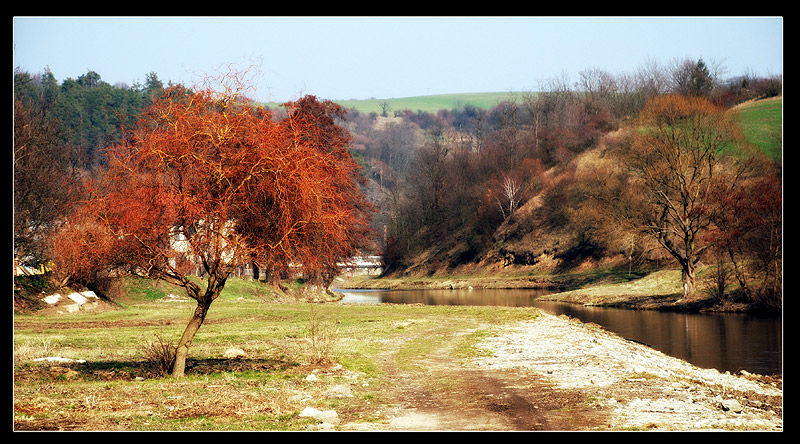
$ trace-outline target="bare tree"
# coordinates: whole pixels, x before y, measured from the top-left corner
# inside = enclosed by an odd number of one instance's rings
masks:
[[[704,61],[701,59],[696,62],[688,59],[676,64],[672,71],[671,80],[673,84],[672,88],[676,92],[686,96],[709,97],[714,88],[715,80]]]
[[[638,67],[636,74],[637,84],[637,89],[644,99],[645,102],[653,97],[665,94],[669,91],[669,81],[668,70],[664,66],[653,60],[648,60]]]
[[[695,289],[695,271],[704,251],[712,245],[706,233],[712,228],[713,216],[710,205],[715,177],[721,168],[724,152],[739,143],[741,136],[736,126],[724,111],[703,98],[672,95],[652,99],[641,114],[639,128],[644,129],[635,134],[624,158],[631,174],[629,185],[642,191],[630,193],[625,212],[642,232],[650,235],[682,265],[684,296],[691,296]]]
[[[498,203],[503,214],[504,220],[512,216],[518,207],[520,200],[522,187],[519,181],[510,175],[503,173],[500,184],[503,201],[498,197]]]
[[[68,211],[76,197],[76,174],[70,167],[69,151],[64,143],[58,122],[48,117],[42,107],[15,98],[14,104],[13,196],[14,244],[15,262],[32,259],[36,262],[44,262],[49,259],[48,242],[47,238],[56,226],[60,218]]]
[[[617,91],[617,86],[614,77],[606,71],[598,68],[582,70],[579,74],[579,80],[576,84],[577,89],[585,94],[585,100],[593,109],[598,110],[609,106],[614,95]]]
[[[420,206],[423,220],[430,221],[439,217],[437,213],[441,210],[447,191],[447,165],[451,156],[450,149],[450,144],[440,129],[428,132],[428,139],[414,154],[414,166],[411,178],[411,185],[412,193]]]

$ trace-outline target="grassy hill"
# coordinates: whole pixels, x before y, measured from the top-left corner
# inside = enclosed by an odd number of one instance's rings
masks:
[[[453,109],[469,104],[479,108],[488,109],[503,101],[522,96],[522,92],[491,92],[487,93],[471,93],[453,94],[431,95],[401,98],[335,101],[346,108],[354,108],[363,113],[375,112],[380,114],[382,110],[381,104],[385,102],[389,104],[389,112],[398,111],[405,109],[435,113],[442,109]]]
[[[782,96],[746,102],[735,107],[734,111],[738,113],[741,119],[741,123],[745,136],[749,141],[763,150],[772,158],[778,161],[782,161]]]
[[[541,258],[537,260],[543,270],[554,263],[549,252],[559,251],[564,262],[574,257],[580,260],[585,251],[584,239],[574,233],[558,231],[555,227],[548,227],[543,221],[544,215],[539,211],[544,201],[544,196],[532,199],[520,209],[514,220],[500,227],[493,237],[495,243],[491,250],[484,252],[472,262],[464,262],[460,257],[461,253],[470,249],[466,240],[469,234],[457,235],[433,243],[417,254],[406,258],[405,267],[402,272],[417,277],[423,274],[451,275],[460,273],[472,275],[482,273],[496,277],[500,273],[517,273],[527,275],[532,267],[522,265],[500,269],[495,267],[498,257]],[[777,97],[745,103],[730,111],[739,115],[746,138],[778,162],[782,162],[782,97]],[[586,272],[592,262],[598,267],[622,267],[626,270],[630,263],[614,250],[605,253],[611,257],[593,257],[591,261],[575,262]],[[603,146],[590,148],[575,160],[577,166],[588,168],[602,156]],[[554,177],[559,174],[559,169],[554,169],[549,173]]]
[[[389,113],[407,109],[414,111],[420,111],[435,113],[442,109],[453,109],[469,104],[479,108],[487,109],[493,107],[502,101],[511,99],[515,97],[519,98],[525,93],[519,92],[487,92],[483,93],[467,93],[432,95],[397,98],[379,99],[375,98],[359,100],[332,100],[348,109],[355,109],[363,113],[369,113],[374,112],[379,114],[383,111],[382,104],[385,102],[389,104]],[[275,107],[275,103],[270,103],[270,107]]]

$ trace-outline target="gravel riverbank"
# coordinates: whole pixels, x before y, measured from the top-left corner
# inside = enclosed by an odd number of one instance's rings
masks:
[[[608,412],[608,427],[615,429],[690,431],[695,430],[783,430],[783,404],[782,379],[770,378],[746,373],[734,375],[711,369],[703,369],[640,344],[624,339],[593,324],[585,324],[570,318],[544,313],[539,318],[513,326],[479,345],[489,351],[491,356],[474,360],[474,366],[484,369],[519,369],[542,375],[556,387],[582,392],[600,408]]]

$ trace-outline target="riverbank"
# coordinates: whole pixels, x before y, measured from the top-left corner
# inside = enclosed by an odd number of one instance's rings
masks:
[[[679,270],[662,270],[644,275],[620,273],[571,274],[547,276],[520,274],[457,275],[411,276],[357,276],[341,279],[337,286],[350,289],[525,289],[549,289],[552,293],[537,297],[543,301],[562,302],[590,306],[623,308],[627,309],[693,312],[749,312],[761,310],[761,308],[747,304],[730,301],[719,301],[701,287],[692,298],[683,298]]]
[[[726,430],[768,430],[779,431],[783,429],[782,377],[764,376],[741,372],[736,375],[700,368],[609,332],[594,324],[585,324],[575,319],[544,313],[535,320],[520,322],[481,344],[492,352],[490,357],[475,360],[478,367],[500,371],[528,372],[544,378],[552,388],[578,394],[604,414],[602,422],[614,430],[667,430],[671,431]]]
[[[511,430],[635,430],[680,431],[739,430],[783,431],[782,375],[761,375],[740,371],[735,374],[699,367],[608,331],[598,325],[543,312],[534,319],[509,324],[475,346],[486,351],[486,356],[472,360],[459,374],[461,378],[476,371],[481,383],[472,396],[452,389],[447,398],[457,397],[463,405],[486,404],[502,414],[494,415],[474,409],[454,409],[455,414],[444,414],[441,409],[415,409],[398,415],[393,422],[417,430],[438,430],[445,428],[485,430],[485,424],[492,424],[491,429],[502,429],[500,425],[514,420]],[[681,295],[653,294],[653,289],[663,287],[665,275],[618,283],[597,284],[580,290],[554,293],[540,298],[554,301],[644,309],[700,309],[680,300]],[[542,281],[532,283],[530,279],[465,279],[364,279],[357,285],[363,288],[418,289],[541,288]],[[444,374],[442,359],[438,358],[427,364],[431,374]]]

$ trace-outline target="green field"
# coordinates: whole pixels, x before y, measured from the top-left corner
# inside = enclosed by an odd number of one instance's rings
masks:
[[[393,115],[394,111],[408,110],[435,113],[443,109],[456,109],[468,104],[479,108],[488,109],[505,100],[522,98],[525,93],[519,92],[489,92],[485,93],[470,93],[417,96],[402,98],[350,100],[332,100],[347,109],[355,109],[363,113],[373,113],[381,114],[383,110],[382,105],[385,102],[389,104],[389,114]],[[275,107],[273,102],[268,106]]]
[[[746,103],[735,108],[741,119],[742,129],[747,140],[763,150],[772,158],[780,161],[782,157],[782,96]]]
[[[380,114],[382,110],[381,104],[385,102],[389,104],[389,112],[404,110],[420,111],[434,113],[442,109],[456,109],[468,104],[478,108],[489,109],[503,101],[522,97],[523,93],[518,92],[480,93],[448,94],[386,99],[352,100],[336,101],[345,108],[354,108],[364,113],[374,112]]]

